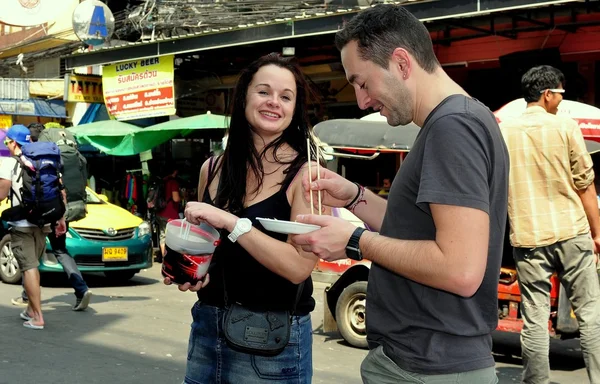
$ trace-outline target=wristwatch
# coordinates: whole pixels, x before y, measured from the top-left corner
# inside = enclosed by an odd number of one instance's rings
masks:
[[[233,243],[237,242],[238,237],[248,232],[252,229],[252,223],[250,219],[246,218],[242,218],[238,219],[234,228],[230,234],[228,236],[229,240]]]
[[[346,249],[346,253],[348,258],[359,261],[363,259],[363,256],[359,247],[359,242],[361,236],[366,229],[359,227],[354,230],[354,231],[347,244]]]

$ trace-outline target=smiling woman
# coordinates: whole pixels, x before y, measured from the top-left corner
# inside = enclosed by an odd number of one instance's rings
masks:
[[[314,308],[311,273],[317,261],[316,256],[290,244],[287,234],[269,230],[257,218],[275,219],[279,222],[293,221],[297,215],[310,213],[310,206],[303,196],[301,177],[295,177],[306,169],[309,151],[317,153],[307,115],[308,85],[294,59],[272,54],[258,59],[242,72],[234,92],[227,148],[223,155],[205,162],[200,173],[199,203],[188,203],[185,212],[187,220],[194,224],[206,223],[227,233],[215,250],[206,280],[191,286],[188,282],[179,286],[180,290],[198,290],[199,300],[192,310],[193,321],[185,383],[216,382],[220,377],[223,382],[259,383],[266,378],[283,382],[310,383],[312,376],[312,342],[310,313]]]

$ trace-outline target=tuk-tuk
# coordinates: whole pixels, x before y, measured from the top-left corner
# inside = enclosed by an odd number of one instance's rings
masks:
[[[396,172],[406,154],[410,149],[419,131],[419,127],[413,124],[399,128],[390,127],[385,121],[373,121],[373,115],[377,115],[376,120],[383,118],[377,113],[362,119],[338,119],[325,121],[316,125],[314,129],[324,153],[333,161],[328,161],[328,168],[339,173],[338,159],[356,159],[371,161],[382,155],[392,155],[396,165]],[[324,291],[324,317],[323,328],[324,332],[332,332],[338,330],[347,342],[356,347],[367,348],[365,318],[365,309],[368,278],[371,262],[367,260],[357,261],[348,259],[331,262],[320,260],[313,273],[322,281],[331,283]],[[359,226],[364,226],[361,220],[345,209],[333,208],[333,215],[344,218]]]
[[[411,148],[420,128],[413,124],[400,127],[390,127],[378,113],[362,119],[338,119],[321,122],[314,127],[316,135],[324,152],[329,158],[328,168],[340,174],[340,160],[346,158],[371,161],[385,154],[394,154],[396,158],[396,172]],[[354,347],[367,348],[365,320],[366,296],[369,273],[371,262],[367,260],[359,261],[344,259],[335,262],[319,261],[313,275],[330,284],[324,291],[324,311],[323,328],[324,332],[333,332],[338,330],[344,339]],[[496,330],[519,333],[523,325],[519,308],[521,302],[516,271],[512,255],[512,248],[508,239],[508,220],[505,238],[505,244],[498,288],[498,312],[499,322]],[[578,326],[568,300],[558,300],[566,294],[560,294],[561,288],[556,274],[551,277],[551,315],[548,324],[551,336],[577,337]],[[347,219],[358,225],[363,224],[360,220],[345,209],[334,209],[333,214]],[[600,152],[600,143],[592,140],[585,140],[589,153]]]

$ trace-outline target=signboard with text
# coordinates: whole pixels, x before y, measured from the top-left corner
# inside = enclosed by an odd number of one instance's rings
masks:
[[[104,103],[104,100],[102,86],[102,76],[87,75],[69,74],[65,76],[65,88],[64,97],[65,101],[72,102],[99,103]]]
[[[117,63],[113,65],[104,66],[102,80],[104,99],[108,112],[119,120],[127,120],[160,116],[175,115],[174,72],[174,55],[170,55]]]

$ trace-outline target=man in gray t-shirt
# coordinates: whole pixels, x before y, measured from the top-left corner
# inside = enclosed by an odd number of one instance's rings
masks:
[[[367,294],[367,338],[371,350],[360,368],[364,383],[452,382],[457,383],[497,383],[491,348],[491,333],[497,325],[497,289],[507,216],[508,154],[496,120],[489,109],[467,95],[465,91],[447,76],[436,59],[429,34],[425,27],[402,6],[380,5],[361,12],[335,36],[349,82],[354,86],[359,107],[378,110],[392,126],[405,125],[413,121],[422,128],[392,185],[387,201],[328,170],[321,171],[321,179],[311,182],[305,177],[306,196],[310,189],[323,191],[323,203],[330,206],[347,207],[378,233],[366,232],[338,218],[323,216],[300,215],[297,221],[321,225],[322,229],[303,235],[293,236],[291,241],[329,261],[350,257],[359,260],[362,256],[372,261]]]

